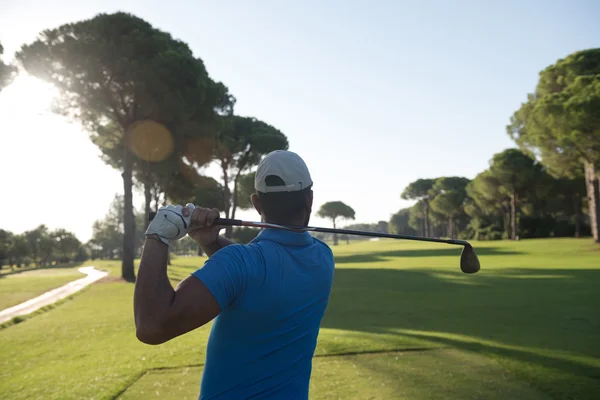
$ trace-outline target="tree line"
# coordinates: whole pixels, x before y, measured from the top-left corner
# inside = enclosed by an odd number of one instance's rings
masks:
[[[390,229],[396,233],[454,237],[485,240],[561,236],[590,236],[599,244],[600,208],[600,49],[590,49],[573,53],[542,70],[534,92],[527,95],[526,99],[511,117],[506,130],[517,146],[492,155],[489,167],[471,180],[463,177],[441,177],[430,179],[419,179],[409,184],[401,194],[401,198],[417,201],[412,207],[400,210],[391,217]]]
[[[18,234],[5,230],[0,229],[0,268],[7,266],[11,268],[20,268],[31,265],[42,267],[48,266],[59,263],[62,264],[78,261],[84,261],[89,257],[86,248],[73,233],[63,229],[51,230],[44,225],[39,225],[37,228]]]
[[[585,198],[585,184],[583,178],[568,179],[553,177],[542,164],[518,149],[508,149],[494,155],[490,162],[490,167],[480,173],[473,180],[463,177],[440,177],[433,179],[419,179],[409,184],[401,194],[401,198],[417,201],[412,207],[403,209],[391,216],[389,229],[394,233],[430,236],[444,236],[452,238],[486,240],[575,236],[588,236],[591,232]]]
[[[75,234],[64,229],[51,230],[43,224],[36,228],[19,234],[0,229],[0,269],[7,267],[13,269],[17,269],[31,266],[38,267],[100,259],[107,260],[121,260],[123,255],[124,217],[124,203],[122,194],[115,194],[104,217],[93,223],[91,240],[82,243]],[[173,242],[170,247],[170,257],[185,256],[194,256],[198,254],[198,246],[192,239],[187,236],[180,240]],[[134,238],[135,253],[138,258],[141,254],[146,224],[144,208],[134,210],[135,225]],[[249,243],[258,233],[258,229],[236,227],[232,232],[231,238],[235,243]]]
[[[400,210],[390,217],[389,232],[401,234],[487,240],[574,236],[591,236],[596,244],[600,242],[600,49],[588,49],[573,53],[542,70],[534,92],[527,95],[525,100],[510,118],[506,131],[516,144],[516,148],[507,149],[492,155],[489,167],[474,178],[451,176],[418,179],[405,187],[401,194],[402,199],[415,201],[414,205]],[[363,230],[374,230],[372,223],[370,228],[362,226]]]

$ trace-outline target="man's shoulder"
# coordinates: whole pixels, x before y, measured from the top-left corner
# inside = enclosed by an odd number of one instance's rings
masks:
[[[241,243],[232,243],[222,248],[213,255],[213,257],[226,258],[246,264],[249,261],[254,261],[254,256],[257,256],[260,251],[257,247],[252,245],[252,243],[245,244]]]
[[[264,262],[262,255],[254,248],[248,244],[232,243],[220,249],[208,258],[201,269],[205,269],[208,264],[214,267],[210,270],[217,271],[221,274],[244,276],[246,277],[255,273]]]
[[[268,243],[268,244],[279,243],[274,240],[266,239],[256,240],[256,238],[247,244],[241,246],[246,246],[245,248],[249,249],[249,251],[263,252],[265,250],[264,245]],[[323,241],[308,233],[306,233],[312,239],[312,244],[316,245],[325,252],[333,257],[333,253],[332,250],[327,243]]]
[[[331,247],[325,242],[311,235],[313,239],[314,243],[318,244],[320,246],[326,251],[333,256],[333,253]]]

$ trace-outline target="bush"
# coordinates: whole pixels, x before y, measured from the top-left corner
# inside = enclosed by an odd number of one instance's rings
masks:
[[[81,262],[86,261],[89,257],[90,256],[84,246],[80,246],[75,257],[75,261]]]
[[[522,238],[535,238],[550,237],[552,231],[556,225],[556,221],[551,217],[548,216],[544,217],[539,217],[521,216],[519,223],[519,236]]]
[[[554,226],[552,232],[552,236],[557,237],[573,237],[575,234],[575,226],[568,221],[558,221]]]

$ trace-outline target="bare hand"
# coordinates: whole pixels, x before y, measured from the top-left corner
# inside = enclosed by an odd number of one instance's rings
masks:
[[[223,226],[214,225],[214,221],[220,216],[217,208],[211,209],[199,207],[196,207],[192,213],[188,235],[193,239],[201,246],[207,246],[216,242],[219,235],[219,231],[225,227]]]

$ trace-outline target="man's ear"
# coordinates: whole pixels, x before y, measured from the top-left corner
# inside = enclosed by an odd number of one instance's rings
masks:
[[[251,196],[251,201],[255,209],[258,213],[260,215],[262,215],[262,212],[259,201],[258,200],[258,195],[255,193],[254,192]]]

